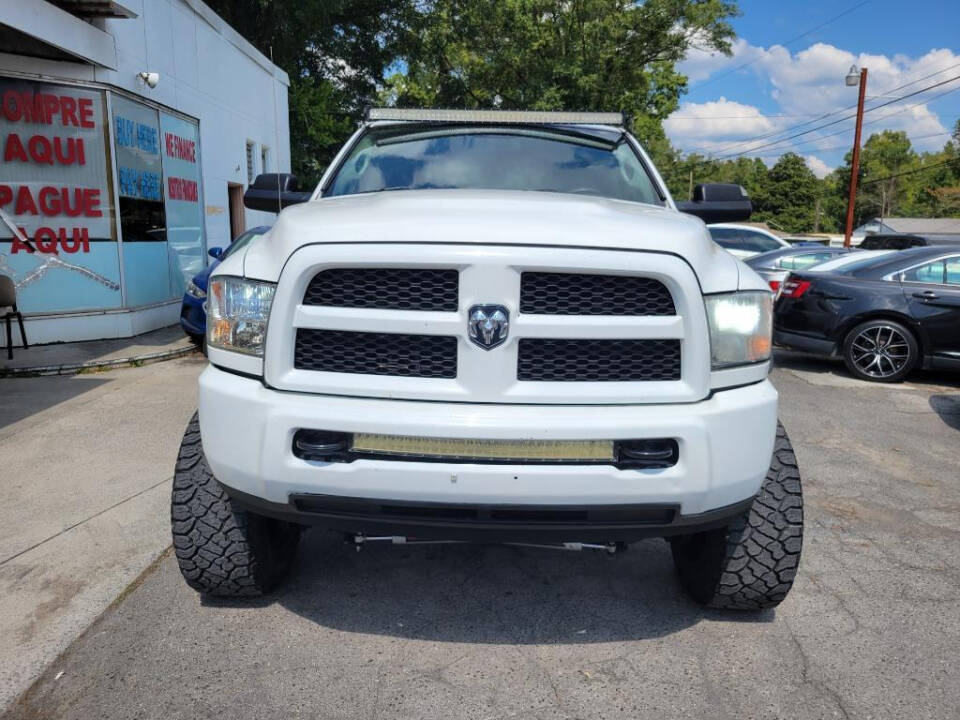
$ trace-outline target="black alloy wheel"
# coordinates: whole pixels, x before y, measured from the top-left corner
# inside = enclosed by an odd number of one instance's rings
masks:
[[[916,364],[919,354],[918,344],[912,332],[901,324],[891,320],[879,319],[860,324],[848,333],[843,346],[843,358],[850,372],[861,379],[880,382],[898,382],[903,380]]]

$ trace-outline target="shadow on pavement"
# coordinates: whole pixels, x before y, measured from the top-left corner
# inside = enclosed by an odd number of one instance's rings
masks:
[[[774,612],[736,614],[706,611],[685,597],[676,579],[668,544],[656,538],[631,545],[628,551],[611,557],[599,551],[576,552],[514,546],[457,544],[408,546],[373,543],[360,552],[344,544],[340,535],[313,530],[302,536],[298,558],[288,580],[271,596],[260,601],[265,605],[276,603],[317,624],[337,630],[431,641],[488,644],[600,643],[663,637],[713,617],[751,622],[771,622]],[[205,598],[208,606],[250,608],[251,602],[233,603]]]
[[[774,367],[778,368],[828,374],[847,379],[856,380],[846,369],[843,360],[776,348],[774,352]],[[915,370],[908,376],[907,381],[911,384],[921,386],[937,386],[960,387],[960,372],[954,372],[939,370]],[[885,383],[872,383],[878,387],[890,387]],[[868,381],[857,381],[869,386]]]
[[[939,394],[930,396],[929,401],[930,406],[937,414],[945,424],[954,429],[960,431],[960,395],[949,395]]]
[[[78,396],[111,381],[105,378],[80,375],[81,376],[53,376],[29,378],[0,378],[0,429]]]

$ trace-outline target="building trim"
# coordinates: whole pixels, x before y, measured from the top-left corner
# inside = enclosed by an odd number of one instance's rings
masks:
[[[290,86],[289,76],[256,48],[210,8],[200,0],[180,0],[188,6],[214,30],[228,40],[232,45],[274,76],[278,80],[286,86]]]
[[[79,309],[60,312],[56,311],[28,312],[23,313],[24,320],[64,319],[105,315],[120,315],[127,314],[175,305],[178,309],[182,303],[182,298],[176,298],[139,306],[107,308]]]
[[[200,119],[170,107],[144,96],[115,85],[101,81],[88,80],[57,76],[41,73],[35,73],[24,71],[10,70],[0,67],[0,77],[16,78],[65,86],[81,87],[93,90],[107,91],[124,97],[130,100],[194,123],[200,123]]]
[[[83,61],[113,70],[118,68],[116,45],[112,35],[49,3],[45,0],[17,0],[4,4],[4,9],[0,15],[0,21],[14,29],[76,57]]]

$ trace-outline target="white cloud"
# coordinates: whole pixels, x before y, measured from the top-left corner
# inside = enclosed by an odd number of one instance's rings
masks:
[[[830,168],[825,162],[815,155],[808,155],[804,157],[807,165],[814,174],[817,177],[821,179],[831,172],[833,168]]]
[[[820,42],[794,54],[778,44],[764,49],[739,38],[733,46],[733,57],[693,49],[678,68],[689,77],[692,89],[703,83],[705,92],[711,80],[723,75],[753,75],[766,85],[767,98],[757,103],[776,108],[765,114],[756,105],[722,98],[701,103],[684,103],[664,124],[669,137],[681,150],[724,155],[742,153],[767,159],[792,150],[801,154],[816,173],[829,166],[822,158],[829,157],[837,164],[845,151],[844,144],[852,140],[853,119],[843,119],[854,112],[857,90],[846,86],[843,80],[851,65],[868,68],[867,107],[864,136],[887,129],[906,131],[916,150],[935,150],[947,140],[949,121],[945,124],[927,104],[940,93],[960,88],[960,79],[874,111],[869,108],[960,74],[960,55],[948,49],[934,49],[919,57],[854,53]],[[788,141],[776,142],[782,138],[838,120],[842,121]]]
[[[760,48],[749,44],[746,40],[740,38],[735,41],[731,48],[732,55],[728,56],[721,53],[702,50],[695,46],[679,65],[680,72],[687,76],[692,85],[722,72],[726,72],[733,68],[746,63],[755,62],[764,51]]]
[[[718,100],[704,103],[685,103],[670,117],[665,121],[665,130],[673,137],[688,137],[695,138],[707,136],[712,139],[739,138],[764,134],[776,129],[776,125],[755,107],[728,100],[721,96]]]

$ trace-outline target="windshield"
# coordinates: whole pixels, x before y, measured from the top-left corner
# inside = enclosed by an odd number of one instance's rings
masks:
[[[394,190],[449,188],[541,191],[584,194],[659,205],[664,204],[641,160],[621,135],[618,139],[543,128],[507,127],[495,128],[485,127],[390,126],[370,129],[357,144],[340,167],[323,196],[333,196]]]
[[[269,228],[264,227],[252,229],[246,232],[237,237],[224,252],[220,258],[221,261],[247,246],[251,241],[265,233]]]

